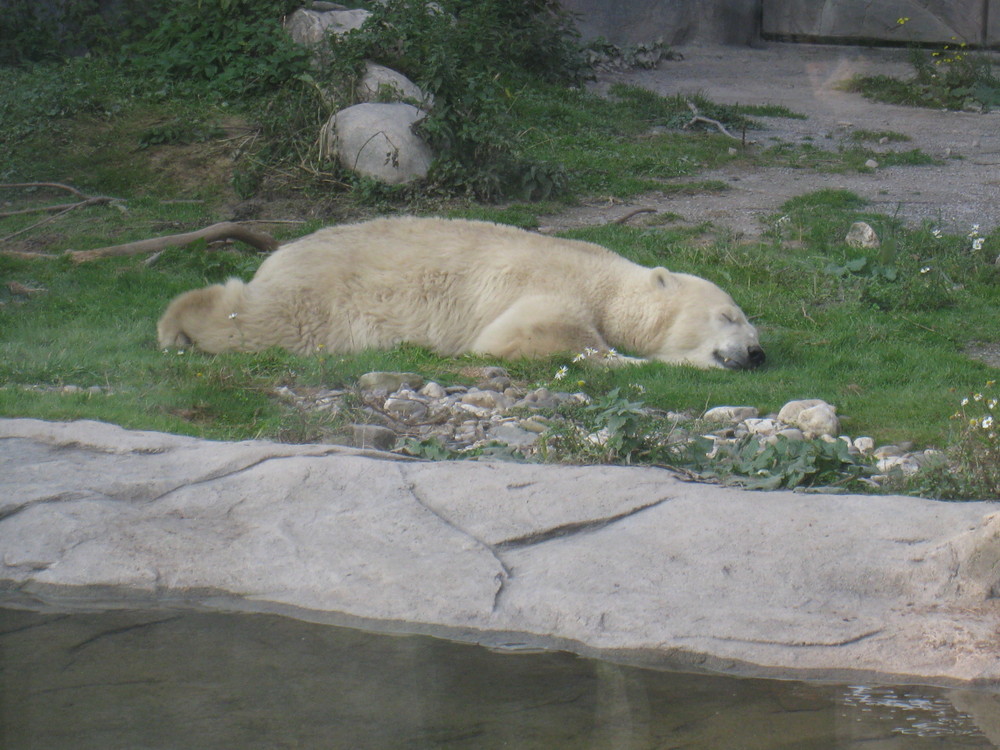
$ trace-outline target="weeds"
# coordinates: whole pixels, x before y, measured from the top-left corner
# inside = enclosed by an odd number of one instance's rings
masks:
[[[843,83],[844,90],[856,92],[874,100],[897,104],[957,110],[987,111],[1000,105],[1000,79],[994,75],[992,61],[985,53],[971,52],[966,43],[955,41],[931,52],[918,48],[910,49],[910,61],[914,70],[914,77],[903,81],[885,75],[867,76],[856,76]],[[900,18],[900,26],[908,19]]]

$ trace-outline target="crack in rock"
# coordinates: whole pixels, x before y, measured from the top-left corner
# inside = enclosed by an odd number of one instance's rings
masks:
[[[837,648],[852,645],[868,639],[884,632],[884,628],[878,628],[873,630],[864,632],[852,637],[837,641],[822,642],[814,641],[791,641],[764,639],[742,638],[707,635],[703,634],[697,635],[677,635],[677,639],[700,639],[707,638],[714,641],[747,644],[766,645],[793,648]]]
[[[408,479],[403,468],[399,466],[399,473],[408,492],[419,505],[437,518],[443,523],[473,541],[492,556],[501,567],[501,572],[496,574],[495,579],[497,585],[493,598],[492,611],[496,612],[499,606],[500,597],[504,592],[507,581],[512,578],[511,570],[499,555],[496,548],[460,526],[434,508],[421,497],[416,488],[415,484]]]
[[[55,495],[39,498],[5,508],[0,510],[0,523],[33,507],[38,505],[64,503],[82,500],[97,500],[110,499],[105,495],[92,491],[67,491]]]
[[[654,501],[611,516],[600,518],[568,523],[522,536],[505,540],[497,544],[496,548],[501,551],[537,545],[556,539],[579,534],[593,532],[607,527],[632,516],[660,505],[672,499],[671,497],[663,497]]]

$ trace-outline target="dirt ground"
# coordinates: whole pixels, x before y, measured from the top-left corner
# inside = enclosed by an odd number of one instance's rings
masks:
[[[788,198],[824,188],[844,188],[869,200],[876,211],[901,216],[908,224],[919,225],[927,219],[946,232],[965,233],[976,223],[983,234],[1000,224],[1000,113],[984,114],[940,111],[875,103],[856,94],[838,91],[835,85],[857,73],[911,78],[913,72],[905,50],[773,43],[756,48],[726,47],[682,48],[683,60],[663,62],[659,69],[606,74],[594,85],[599,91],[616,82],[639,85],[665,95],[697,92],[718,103],[778,104],[808,117],[804,120],[785,118],[757,118],[765,128],[748,134],[762,148],[777,142],[807,142],[819,147],[835,148],[852,130],[893,131],[908,135],[912,141],[873,148],[919,149],[941,161],[938,165],[877,168],[873,173],[825,174],[802,169],[729,167],[699,174],[697,178],[721,180],[731,189],[715,194],[665,196],[651,193],[622,203],[601,199],[542,220],[544,230],[555,231],[576,226],[605,223],[641,207],[676,213],[693,222],[709,221],[750,238],[760,234],[762,218],[773,215]]]

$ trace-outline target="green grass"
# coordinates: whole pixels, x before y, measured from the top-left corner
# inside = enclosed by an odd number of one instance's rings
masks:
[[[840,84],[842,90],[858,93],[872,100],[894,104],[941,109],[987,111],[1000,106],[1000,79],[994,74],[992,60],[988,55],[967,51],[964,45],[944,45],[943,49],[931,52],[916,48],[909,52],[915,75],[904,80],[884,75],[865,76],[856,75]]]
[[[570,236],[601,243],[641,263],[706,276],[729,290],[760,328],[770,364],[758,372],[703,371],[655,364],[608,373],[569,363],[567,358],[509,364],[513,376],[537,384],[550,384],[557,366],[569,364],[570,381],[595,394],[635,382],[646,388],[646,402],[663,408],[700,410],[718,404],[749,404],[768,412],[795,398],[822,398],[838,405],[846,433],[875,435],[880,441],[913,440],[920,444],[944,444],[958,399],[991,378],[991,368],[964,357],[961,347],[990,330],[1000,298],[996,268],[970,259],[965,238],[936,239],[928,232],[907,232],[885,217],[867,213],[858,197],[839,191],[827,191],[791,201],[784,209],[789,218],[765,244],[743,245],[725,241],[695,247],[687,229],[608,227],[575,231]],[[345,386],[368,369],[415,369],[448,382],[460,381],[460,365],[488,361],[479,358],[443,359],[414,348],[352,356],[297,357],[281,352],[218,355],[162,353],[155,346],[154,322],[173,294],[234,275],[249,277],[260,259],[249,253],[188,248],[166,251],[151,268],[140,258],[109,260],[75,266],[64,260],[45,262],[0,258],[0,277],[46,291],[24,299],[5,290],[0,297],[0,414],[51,419],[92,418],[132,426],[223,438],[262,436],[309,439],[319,434],[301,424],[269,392],[277,385]],[[962,288],[939,307],[920,295],[889,295],[881,306],[871,291],[879,278],[833,274],[827,269],[859,255],[841,242],[848,225],[862,217],[897,243],[898,281],[885,285],[894,290],[925,279],[918,270],[932,263]],[[99,394],[28,390],[30,386],[102,386]]]
[[[551,385],[558,366],[569,366],[567,382],[596,396],[633,383],[644,386],[646,403],[666,409],[698,411],[718,404],[747,404],[772,412],[792,398],[823,398],[838,406],[847,433],[940,446],[948,443],[958,400],[990,379],[996,371],[961,354],[967,342],[995,339],[1000,282],[994,260],[1000,235],[989,235],[981,252],[972,251],[968,237],[935,237],[928,229],[906,230],[893,219],[870,212],[860,198],[844,191],[821,191],[788,201],[762,241],[746,245],[724,235],[707,242],[704,227],[615,225],[571,232],[571,236],[601,243],[638,262],[703,275],[729,290],[760,328],[769,363],[757,372],[704,371],[656,364],[611,372],[573,365],[568,356],[545,361],[503,363],[515,378],[533,385]],[[64,259],[44,261],[0,257],[0,415],[52,419],[100,419],[131,427],[231,439],[261,436],[287,440],[319,440],[337,427],[329,418],[296,414],[271,393],[277,385],[347,387],[365,370],[415,369],[444,383],[463,382],[462,366],[488,361],[471,357],[446,359],[412,347],[352,356],[297,357],[283,352],[219,355],[162,353],[155,345],[155,321],[174,294],[235,275],[248,279],[262,258],[245,249],[217,251],[198,246],[168,250],[149,265],[144,257],[109,259],[77,266]],[[0,123],[0,135],[8,149],[0,158],[2,180],[68,181],[91,192],[115,195],[126,203],[79,209],[2,242],[3,249],[56,251],[90,248],[197,228],[229,216],[233,199],[223,152],[233,135],[217,138],[211,129],[187,134],[171,128],[177,112],[192,112],[197,101],[172,102],[137,94],[115,76],[105,91],[82,62],[69,79],[80,81],[74,100],[52,68],[4,72],[0,103],[17,118]],[[704,170],[726,164],[786,164],[826,171],[860,169],[865,159],[919,165],[928,161],[920,152],[880,153],[863,144],[890,135],[874,133],[834,151],[788,146],[729,153],[734,141],[718,133],[676,130],[691,114],[685,102],[620,87],[609,100],[581,91],[543,88],[519,93],[510,103],[523,126],[522,148],[534,159],[565,168],[572,196],[630,197],[646,190],[708,192],[725,186],[699,177]],[[308,224],[265,227],[284,237],[306,233],[327,222],[317,205],[341,219],[360,214],[351,196],[318,195],[313,188],[259,197],[278,216],[310,216]],[[487,205],[422,197],[420,204],[389,208],[468,216],[534,227],[540,215],[559,210],[560,202]],[[737,129],[754,127],[747,117],[790,116],[745,106],[724,109],[698,98],[698,110]],[[881,251],[848,248],[842,240],[853,220],[868,220],[884,240]],[[4,210],[67,200],[57,192],[0,190]],[[0,218],[0,239],[29,228],[42,214]],[[237,112],[204,105],[198,123],[239,120]],[[22,297],[6,286],[12,282],[45,291]],[[46,91],[70,104],[46,111]],[[102,388],[99,392],[63,392],[65,385]],[[142,146],[152,132],[163,142]]]

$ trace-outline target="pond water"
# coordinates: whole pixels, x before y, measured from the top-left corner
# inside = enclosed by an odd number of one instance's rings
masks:
[[[618,665],[561,653],[496,653],[480,647],[418,636],[393,636],[313,624],[278,616],[160,610],[61,615],[0,608],[0,745],[4,750],[115,749],[303,748],[598,749],[692,748],[742,750],[861,748],[870,749],[993,748],[1000,746],[1000,696],[992,693],[905,686],[829,685],[673,673]]]

